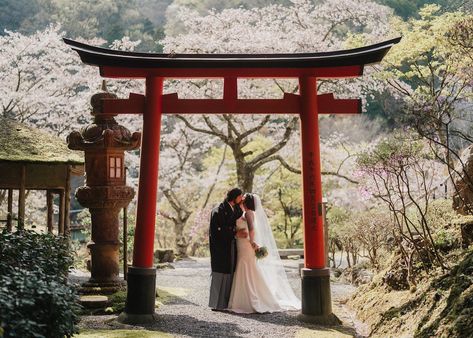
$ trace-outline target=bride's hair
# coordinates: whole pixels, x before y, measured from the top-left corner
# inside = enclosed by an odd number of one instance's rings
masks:
[[[244,196],[244,200],[243,204],[249,209],[253,211],[255,211],[255,201],[254,196],[250,193],[246,193]]]

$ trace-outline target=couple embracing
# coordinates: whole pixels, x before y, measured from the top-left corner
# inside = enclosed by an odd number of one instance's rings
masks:
[[[247,193],[243,195],[241,189],[235,188],[228,192],[225,200],[217,207],[212,210],[210,224],[209,239],[212,271],[209,304],[212,310],[225,310],[240,313],[260,313],[290,310],[297,310],[301,308],[301,302],[295,295],[290,285],[283,265],[281,261],[270,225],[260,199],[256,194]],[[260,260],[256,261],[255,250],[264,246],[268,250],[268,256]]]

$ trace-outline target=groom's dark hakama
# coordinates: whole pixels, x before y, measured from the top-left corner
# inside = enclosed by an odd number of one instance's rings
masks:
[[[236,220],[242,215],[242,211],[238,205],[232,208],[228,202],[225,201],[212,210],[210,221],[209,242],[211,258],[211,267],[212,271],[209,304],[212,309],[227,309],[232,285],[233,275],[236,265],[236,261],[237,255],[235,238],[236,230]]]

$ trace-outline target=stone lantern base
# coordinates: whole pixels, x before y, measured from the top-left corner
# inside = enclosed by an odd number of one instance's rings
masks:
[[[119,243],[97,243],[91,242],[87,245],[90,250],[92,263],[90,267],[91,273],[91,277],[89,281],[82,284],[80,291],[83,294],[111,294],[126,289],[126,281],[119,277]]]
[[[119,236],[119,214],[123,207],[127,206],[134,196],[134,192],[133,188],[123,185],[117,186],[85,186],[79,187],[76,191],[76,197],[81,204],[89,209],[91,215],[92,225],[92,229],[91,240],[87,246],[90,251],[91,259],[90,269],[91,273],[91,277],[89,281],[83,284],[81,292],[87,294],[110,294],[122,289],[126,286],[126,282],[119,276],[119,269],[120,265],[119,252],[120,247]]]
[[[89,281],[82,284],[79,289],[79,294],[90,295],[109,295],[115,293],[119,291],[126,291],[126,281],[122,280],[120,281],[106,283],[104,282],[98,283],[94,283]]]

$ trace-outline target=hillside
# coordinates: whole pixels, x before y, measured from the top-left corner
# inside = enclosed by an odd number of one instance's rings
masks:
[[[448,263],[452,265],[449,271],[445,272],[438,270],[427,273],[418,281],[417,286],[407,290],[396,291],[391,289],[383,283],[383,277],[389,268],[381,272],[371,283],[360,288],[349,303],[357,312],[358,317],[371,326],[371,337],[414,337],[418,338],[437,337],[473,337],[473,247],[468,249],[456,251],[448,256]]]

